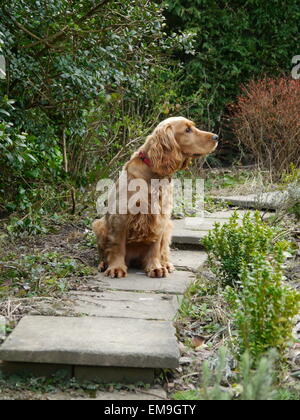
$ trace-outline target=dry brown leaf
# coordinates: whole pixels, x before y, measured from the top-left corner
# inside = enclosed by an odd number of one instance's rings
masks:
[[[206,340],[204,337],[200,336],[194,336],[192,339],[192,344],[194,348],[198,348],[204,345]]]

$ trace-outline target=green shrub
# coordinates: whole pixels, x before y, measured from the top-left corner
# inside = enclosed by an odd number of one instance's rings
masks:
[[[64,159],[64,170],[79,183],[84,184],[95,163],[105,170],[110,159],[130,142],[140,135],[140,127],[147,128],[162,114],[169,112],[167,97],[171,90],[169,77],[170,59],[174,45],[182,51],[192,52],[192,34],[166,34],[162,5],[146,0],[124,0],[120,2],[105,1],[96,3],[92,0],[71,3],[67,0],[49,2],[47,6],[36,0],[11,0],[8,6],[0,3],[0,31],[3,42],[2,51],[5,56],[8,77],[0,82],[0,95],[6,94],[17,99],[13,119],[15,126],[35,137],[35,144],[45,151],[43,164],[48,167],[47,157],[56,148]],[[145,101],[150,88],[153,101]],[[158,109],[153,109],[152,102]],[[156,93],[155,86],[160,87]]]
[[[43,182],[55,181],[60,172],[62,157],[60,153],[60,149],[53,140],[51,146],[45,142],[38,142],[35,136],[23,132],[10,122],[14,113],[13,100],[9,100],[7,96],[0,97],[0,165],[1,169],[0,178],[0,208],[7,211],[26,210],[31,207],[32,202],[29,198],[35,188],[38,188]]]
[[[252,262],[249,264],[243,264],[240,277],[241,282],[240,289],[236,289],[228,287],[226,293],[227,299],[231,306],[235,325],[237,332],[237,338],[239,354],[248,351],[255,360],[272,348],[276,349],[283,360],[286,350],[292,338],[292,332],[294,324],[294,317],[299,313],[300,307],[300,294],[296,291],[283,284],[284,275],[282,262],[284,251],[280,246],[277,246],[276,255],[266,259],[266,255],[261,255],[258,251],[252,255]]]
[[[210,231],[207,237],[203,240],[203,244],[207,250],[209,255],[209,263],[212,270],[219,278],[224,285],[237,286],[240,282],[240,275],[243,267],[251,263],[254,255],[257,252],[265,256],[273,252],[282,234],[281,228],[271,226],[261,220],[260,212],[256,212],[252,217],[250,212],[246,213],[241,223],[237,211],[230,219],[229,222],[222,226],[217,222],[214,229]],[[287,251],[291,245],[285,241],[280,244]]]

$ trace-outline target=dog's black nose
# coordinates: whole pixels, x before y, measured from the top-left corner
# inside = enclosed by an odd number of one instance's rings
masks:
[[[217,142],[219,141],[219,136],[217,135],[213,135],[212,139]]]

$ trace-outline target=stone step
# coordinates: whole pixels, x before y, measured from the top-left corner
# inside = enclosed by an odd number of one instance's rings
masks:
[[[138,369],[173,368],[179,367],[179,352],[173,325],[167,321],[151,321],[140,319],[89,317],[69,317],[25,316],[0,348],[0,359],[6,362],[33,363],[50,364],[84,367],[89,371],[89,367]],[[84,375],[79,371],[78,375]],[[100,370],[99,376],[103,375]]]
[[[243,208],[266,210],[277,210],[286,204],[289,199],[289,193],[286,191],[283,192],[279,191],[270,192],[265,193],[242,195],[237,195],[222,197],[214,197],[215,201],[220,202],[227,203],[231,205]]]
[[[129,274],[127,279],[107,279],[102,273],[99,277],[101,283],[93,281],[88,284],[92,288],[97,285],[97,289],[108,289],[101,292],[86,291],[70,292],[68,295],[73,304],[73,310],[78,313],[90,316],[113,317],[121,317],[128,318],[166,320],[173,320],[178,309],[182,294],[186,289],[188,282],[193,281],[194,277],[189,273],[185,273],[182,271],[196,271],[206,261],[207,257],[205,253],[198,251],[192,251],[172,250],[171,255],[171,260],[180,272],[171,274],[169,278],[161,279],[147,279],[144,273],[132,270]],[[124,291],[129,288],[134,291]],[[111,290],[109,289],[120,289],[121,290]],[[148,293],[143,293],[146,289]]]
[[[216,222],[221,224],[225,224],[229,219],[223,218],[216,219],[212,217],[210,218],[204,218],[202,222],[196,223],[195,224],[187,222],[187,219],[175,220],[173,221],[174,229],[173,228],[172,243],[174,245],[194,245],[196,249],[201,249],[201,245],[200,241],[206,237],[211,229],[213,229]]]
[[[106,291],[101,293],[93,292],[72,292],[68,294],[73,302],[73,309],[78,313],[90,316],[118,318],[127,318],[155,320],[173,320],[178,310],[180,298],[174,295],[167,295],[152,293],[145,293],[118,291]]]
[[[190,284],[195,278],[193,273],[182,271],[176,271],[165,278],[149,278],[144,272],[140,271],[129,270],[128,277],[119,279],[106,277],[101,273],[93,280],[89,281],[89,286],[102,290],[117,290],[128,291],[153,292],[163,294],[169,294],[182,295]]]
[[[175,267],[179,270],[195,272],[205,263],[207,259],[207,255],[205,252],[198,250],[183,250],[171,249],[171,261]]]

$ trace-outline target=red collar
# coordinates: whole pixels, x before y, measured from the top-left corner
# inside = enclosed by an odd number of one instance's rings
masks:
[[[145,153],[141,151],[140,153],[139,151],[139,157],[147,166],[151,167],[152,165],[151,160],[148,158],[147,157]]]

